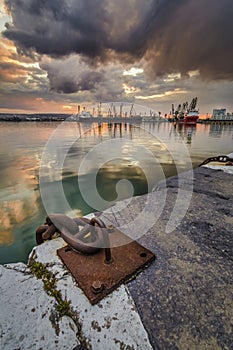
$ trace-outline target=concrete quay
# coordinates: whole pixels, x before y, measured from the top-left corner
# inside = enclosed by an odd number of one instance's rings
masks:
[[[177,177],[170,178],[159,184],[155,191],[149,194],[151,201],[154,205],[147,214],[148,219],[159,208],[162,195],[166,190],[166,202],[161,214],[155,224],[137,241],[157,255],[156,259],[149,267],[128,283],[122,286],[96,305],[92,307],[56,255],[56,250],[65,244],[61,238],[46,242],[40,246],[35,247],[29,261],[40,262],[56,276],[57,287],[65,298],[71,302],[73,319],[57,313],[56,301],[43,290],[43,283],[35,278],[28,267],[22,264],[11,264],[0,268],[0,311],[0,341],[2,349],[55,349],[107,349],[141,350],[154,349],[158,350],[217,349],[232,349],[233,339],[233,184],[232,166],[227,168],[227,172],[209,167],[201,167]],[[128,223],[131,218],[137,217],[145,206],[148,195],[138,197],[134,197],[126,207],[117,213],[103,213],[101,219],[118,227]],[[190,203],[183,218],[172,231],[167,230],[167,225],[176,202],[180,188],[188,190],[191,181],[194,184]],[[140,224],[143,229],[143,219]]]
[[[178,190],[177,178],[168,179],[166,184],[168,192],[166,205],[161,216],[154,227],[144,236],[139,240],[141,244],[155,253],[157,258],[153,265],[128,284],[128,288],[133,298],[154,349],[231,349],[233,342],[233,273],[233,176],[216,170],[204,168],[199,168],[194,171],[194,190],[188,211],[179,226],[170,234],[165,233],[166,225],[175,202]],[[133,204],[127,215],[134,212]]]

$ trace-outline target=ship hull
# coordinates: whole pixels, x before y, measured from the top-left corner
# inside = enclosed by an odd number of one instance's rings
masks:
[[[198,111],[194,111],[196,110],[192,111],[191,111],[183,116],[184,117],[178,118],[177,122],[179,123],[186,124],[196,125],[194,124],[196,124],[199,117]]]
[[[182,119],[178,119],[177,122],[180,124],[189,124],[193,125],[197,123],[198,117],[199,116],[186,116]]]
[[[88,122],[90,123],[95,122],[99,122],[116,123],[137,123],[142,121],[142,117],[141,116],[129,117],[104,117],[98,116],[100,117],[96,117],[86,118],[85,117],[79,118],[76,120],[79,122]]]

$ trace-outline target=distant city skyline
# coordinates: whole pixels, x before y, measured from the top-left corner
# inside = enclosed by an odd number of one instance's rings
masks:
[[[87,107],[99,102],[130,102],[143,105],[163,114],[170,113],[172,104],[176,106],[197,96],[200,115],[212,114],[213,109],[226,108],[228,112],[233,113],[233,21],[233,0],[145,0],[99,0],[49,0],[45,1],[33,0],[0,0],[0,30],[1,34],[0,49],[0,113],[75,113],[79,104]]]

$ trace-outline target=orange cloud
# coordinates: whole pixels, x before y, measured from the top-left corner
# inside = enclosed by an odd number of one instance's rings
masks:
[[[21,82],[25,81],[28,75],[28,73],[27,69],[19,60],[19,59],[16,48],[12,42],[2,37],[1,36],[0,49],[0,78],[1,82],[14,83]]]

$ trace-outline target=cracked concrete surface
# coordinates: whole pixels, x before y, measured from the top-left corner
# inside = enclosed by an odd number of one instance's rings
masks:
[[[61,248],[66,243],[59,237],[34,248],[29,258],[30,262],[41,262],[56,278],[57,290],[61,291],[63,298],[71,301],[72,312],[77,314],[78,325],[70,318],[65,316],[59,317],[56,308],[56,300],[45,293],[42,281],[35,278],[28,267],[22,263],[1,266],[0,275],[1,294],[0,305],[1,314],[0,319],[0,339],[3,350],[25,349],[71,349],[84,350],[91,349],[98,350],[109,349],[113,350],[123,349],[133,350],[139,349],[152,350],[151,346],[146,332],[127,288],[123,285],[95,306],[91,305],[84,294],[67,271],[56,254],[57,249]]]
[[[127,285],[148,333],[153,349],[210,349],[232,349],[233,339],[233,245],[233,176],[213,169],[203,168],[194,169],[194,187],[191,202],[185,216],[178,227],[170,233],[166,233],[166,225],[177,197],[178,187],[177,177],[170,178],[165,182],[159,184],[159,192],[167,189],[167,197],[165,206],[161,215],[154,226],[138,241],[156,254],[157,260],[145,271]],[[108,216],[108,220],[113,224],[120,225],[126,218],[137,215],[138,207],[143,208],[146,195],[133,200],[131,205],[117,215]],[[190,179],[190,173],[183,173],[180,184],[184,188]],[[157,196],[156,192],[150,195]]]
[[[65,269],[55,253],[64,243],[60,238],[46,243],[33,249],[31,259],[42,262],[57,278],[57,287],[70,302],[79,315],[79,320],[82,324],[82,331],[91,349],[163,349],[197,350],[232,349],[233,339],[233,272],[233,176],[211,168],[199,168],[194,170],[194,187],[189,208],[180,224],[171,233],[166,233],[166,226],[177,197],[178,182],[176,177],[159,184],[158,191],[150,194],[155,200],[156,205],[153,210],[159,206],[159,201],[162,191],[167,190],[165,207],[156,223],[138,242],[154,252],[157,258],[150,267],[138,275],[136,279],[121,287],[95,306],[91,306],[86,298]],[[65,331],[57,336],[51,321],[51,313],[55,307],[53,299],[44,293],[41,281],[35,279],[25,265],[21,264],[1,267],[0,274],[1,297],[0,340],[4,345],[3,350],[18,348],[27,349],[53,348],[86,349],[77,341],[75,324],[65,317],[61,321],[59,329]],[[102,219],[119,227],[128,217],[133,217],[144,207],[146,196],[134,197],[130,204],[116,215],[103,214]],[[181,175],[180,183],[184,188],[190,182],[189,173]]]
[[[63,317],[55,322],[56,316],[56,304],[54,299],[46,294],[43,287],[43,283],[32,275],[30,269],[25,265],[21,263],[17,264],[10,264],[4,267],[0,265],[0,347],[2,350],[23,349],[65,349],[68,343],[71,350],[78,344],[76,336],[75,325],[73,321],[67,317]]]

